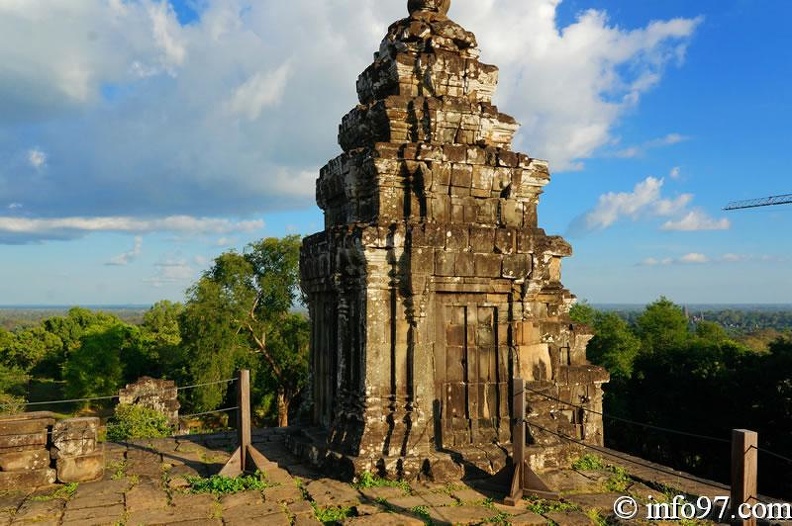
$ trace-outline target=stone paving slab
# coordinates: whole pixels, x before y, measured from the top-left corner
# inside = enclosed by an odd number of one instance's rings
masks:
[[[561,526],[590,525],[593,521],[585,513],[599,509],[603,518],[608,516],[617,494],[595,492],[580,492],[602,483],[603,475],[596,473],[557,472],[554,481],[571,489],[564,499],[580,508],[574,511],[558,511],[558,504],[523,500],[513,507],[501,504],[502,495],[489,488],[485,492],[464,484],[445,486],[413,482],[408,495],[399,487],[356,488],[350,484],[326,478],[292,456],[281,447],[282,433],[269,437],[259,434],[260,450],[278,453],[264,461],[265,476],[278,485],[261,490],[251,490],[232,495],[189,494],[186,490],[185,475],[207,475],[219,472],[218,458],[229,458],[226,450],[213,451],[204,440],[194,444],[184,438],[168,439],[129,445],[107,444],[106,449],[119,462],[109,468],[102,482],[79,484],[72,495],[55,495],[58,486],[46,487],[34,492],[0,495],[0,526],[13,525],[51,524],[55,526],[148,525],[166,524],[227,526],[261,524],[268,526],[315,526],[319,523],[313,509],[334,506],[349,508],[352,516],[343,520],[344,524],[385,526],[403,524],[416,526],[429,519],[436,524],[478,524],[494,521],[518,525],[535,526],[553,521]],[[664,496],[638,480],[629,487],[630,493],[641,501],[651,496],[660,499]],[[649,476],[650,466],[639,470],[642,479]]]
[[[294,517],[293,526],[315,526],[323,524],[317,520],[313,513],[305,513],[303,514],[299,514]]]
[[[341,507],[352,506],[358,503],[360,498],[358,491],[353,488],[347,483],[330,479],[319,479],[309,483],[305,486],[308,493],[316,504],[321,507],[336,506]]]
[[[402,488],[398,487],[375,487],[371,488],[364,488],[359,490],[360,496],[371,501],[375,501],[378,499],[388,500],[397,499],[407,496]]]
[[[433,524],[437,525],[441,524],[464,525],[481,523],[497,514],[494,510],[480,506],[466,505],[454,506],[430,507],[427,511],[428,515],[431,519]]]
[[[511,516],[507,519],[508,523],[517,526],[544,526],[548,524],[548,519],[540,515],[530,511],[519,511],[519,512]]]
[[[462,503],[480,503],[488,498],[485,494],[482,493],[471,488],[466,487],[462,489],[456,489],[451,491],[451,496],[457,500]]]
[[[126,508],[130,513],[149,510],[164,509],[168,507],[168,497],[161,485],[150,480],[139,480],[139,483],[132,486],[126,493]]]
[[[349,519],[344,521],[344,525],[367,526],[422,526],[425,524],[423,520],[408,515],[392,513],[377,513],[377,514],[355,517]]]
[[[123,503],[113,505],[98,507],[79,507],[65,510],[62,520],[62,526],[97,526],[110,524],[114,524],[122,522],[125,515],[125,509]]]
[[[59,499],[53,498],[49,500],[38,500],[28,499],[22,504],[16,512],[13,518],[13,522],[28,521],[35,522],[57,520],[61,517],[65,506],[65,501]]]
[[[457,505],[458,501],[446,493],[440,492],[430,492],[414,495],[401,497],[387,500],[394,506],[408,510],[418,506],[436,507],[443,506],[452,506]]]
[[[595,524],[587,515],[579,511],[555,511],[545,514],[545,517],[553,521],[557,524],[567,526],[590,526]]]

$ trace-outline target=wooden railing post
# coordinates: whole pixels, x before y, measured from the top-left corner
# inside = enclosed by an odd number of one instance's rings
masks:
[[[220,471],[220,475],[229,476],[237,476],[247,471],[251,471],[255,469],[263,470],[266,460],[260,452],[255,449],[252,445],[251,405],[250,394],[250,371],[242,369],[237,374],[237,429],[238,447],[231,456],[224,468]]]
[[[738,511],[740,506],[745,503],[756,504],[758,492],[757,486],[758,464],[758,434],[752,431],[741,429],[732,430],[731,467],[732,474],[731,497],[732,514],[739,519]],[[752,517],[738,522],[744,526],[756,526],[756,519]]]
[[[247,452],[248,448],[251,444],[251,417],[250,394],[250,370],[243,369],[238,372],[237,383],[237,403],[238,409],[237,428],[238,442],[240,450],[240,465],[244,468],[247,464]]]
[[[513,391],[512,416],[512,439],[514,474],[509,495],[504,499],[505,504],[513,506],[523,498],[523,486],[525,459],[525,446],[526,436],[524,419],[526,406],[525,397],[525,380],[522,378],[514,378],[512,382]]]

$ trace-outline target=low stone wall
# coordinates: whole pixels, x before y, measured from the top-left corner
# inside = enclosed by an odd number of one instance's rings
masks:
[[[0,417],[0,491],[31,488],[55,483],[86,482],[100,479],[104,473],[104,454],[102,445],[97,443],[99,419],[91,417],[57,420],[54,414],[49,412],[32,412]]]

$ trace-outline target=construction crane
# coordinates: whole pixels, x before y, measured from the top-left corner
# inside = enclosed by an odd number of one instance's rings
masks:
[[[770,206],[775,205],[788,204],[792,203],[792,194],[786,194],[784,195],[772,196],[768,197],[732,202],[726,205],[723,209],[727,211],[732,210]]]

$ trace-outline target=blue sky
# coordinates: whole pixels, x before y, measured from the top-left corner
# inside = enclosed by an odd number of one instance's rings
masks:
[[[183,300],[185,290],[218,254],[262,237],[312,233],[322,228],[321,214],[314,202],[314,181],[322,164],[339,153],[335,135],[341,118],[355,103],[355,78],[370,62],[388,25],[407,13],[403,0],[276,1],[272,0],[82,0],[0,0],[0,283],[0,304],[148,304],[160,299]],[[792,193],[787,175],[792,164],[792,34],[787,29],[792,3],[781,1],[715,0],[644,2],[581,0],[453,0],[450,16],[477,35],[483,61],[500,66],[501,78],[496,104],[523,124],[514,148],[550,161],[553,178],[541,200],[539,222],[549,232],[566,236],[576,252],[564,265],[564,285],[591,303],[648,303],[663,294],[680,303],[792,303],[791,205],[732,212],[720,210],[728,201]]]

